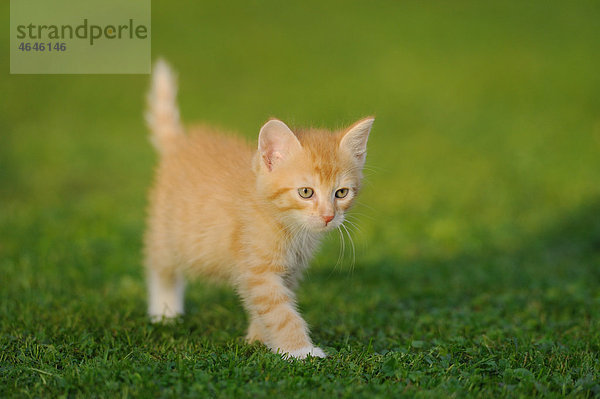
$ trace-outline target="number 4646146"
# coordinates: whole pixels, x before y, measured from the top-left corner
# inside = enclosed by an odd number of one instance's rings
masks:
[[[55,51],[66,51],[66,43],[50,43],[52,42],[45,43],[41,42],[31,43],[27,43],[23,42],[17,47],[21,51],[35,51],[39,52],[48,51],[48,52]]]

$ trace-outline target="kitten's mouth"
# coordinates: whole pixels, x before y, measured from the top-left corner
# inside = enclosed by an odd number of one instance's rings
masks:
[[[331,222],[327,225],[323,224],[315,225],[310,226],[309,229],[311,231],[314,233],[324,233],[334,229],[334,228]]]
[[[315,230],[319,232],[327,232],[333,230],[334,230],[338,227],[340,223],[336,220],[333,220],[327,223],[323,223],[315,227]]]

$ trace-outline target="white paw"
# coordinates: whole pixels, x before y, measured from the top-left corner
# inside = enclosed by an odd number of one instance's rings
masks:
[[[284,358],[289,360],[294,359],[304,359],[308,356],[321,358],[325,358],[327,356],[323,350],[317,347],[310,346],[293,351],[288,352],[283,354]]]
[[[149,315],[152,323],[172,324],[173,323],[177,321],[183,314],[181,313],[159,313],[155,314],[151,313]]]

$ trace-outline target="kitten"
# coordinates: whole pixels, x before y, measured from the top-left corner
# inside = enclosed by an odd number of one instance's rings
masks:
[[[208,127],[199,127],[184,134],[176,102],[176,86],[174,76],[166,63],[159,61],[154,68],[147,119],[152,133],[151,138],[160,155],[154,186],[151,192],[147,233],[145,237],[145,260],[149,293],[149,315],[155,321],[176,317],[184,312],[184,276],[200,275],[224,279],[235,287],[249,316],[248,341],[261,341],[273,351],[287,358],[326,357],[325,353],[311,342],[307,325],[296,309],[294,292],[301,274],[306,267],[324,233],[340,226],[360,187],[368,137],[374,118],[368,118],[358,121],[346,130],[333,133],[314,129],[293,131],[281,121],[271,118],[260,130],[257,149],[253,149],[242,140],[219,133]]]

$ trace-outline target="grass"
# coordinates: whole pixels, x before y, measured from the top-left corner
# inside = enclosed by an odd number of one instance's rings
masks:
[[[179,325],[152,326],[145,316],[145,293],[140,255],[146,193],[155,160],[141,118],[147,76],[2,76],[0,85],[0,397],[383,397],[600,396],[600,290],[600,118],[599,6],[595,3],[503,2],[406,3],[384,1],[376,5],[363,2],[294,4],[242,2],[228,5],[153,3],[153,54],[166,56],[180,72],[182,114],[187,121],[202,120],[235,130],[253,140],[261,123],[272,114],[297,125],[341,126],[370,113],[378,115],[370,143],[368,181],[355,213],[358,223],[356,264],[352,269],[350,253],[334,268],[340,246],[335,235],[327,239],[299,293],[300,305],[317,343],[331,355],[328,359],[289,363],[259,346],[244,345],[245,315],[230,289],[194,282],[187,293],[188,314]],[[1,57],[0,66],[8,72],[8,57]],[[8,19],[8,1],[0,9]],[[1,54],[8,54],[5,41],[0,44]]]

